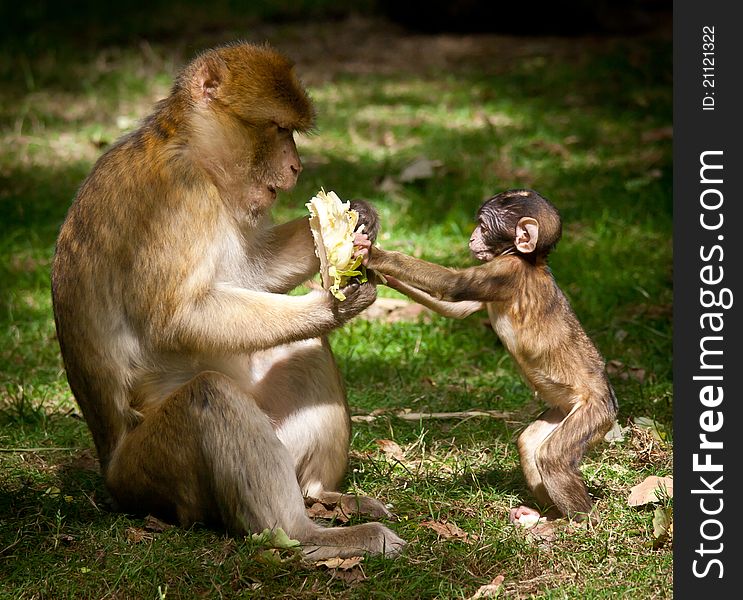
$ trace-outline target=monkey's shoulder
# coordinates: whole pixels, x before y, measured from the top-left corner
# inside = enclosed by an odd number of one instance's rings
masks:
[[[500,282],[506,287],[502,294],[493,298],[486,306],[494,329],[506,347],[513,353],[521,353],[522,346],[527,348],[527,354],[539,354],[551,347],[577,342],[583,345],[588,340],[566,296],[558,285],[546,264],[537,265],[519,259],[511,261],[510,280]]]

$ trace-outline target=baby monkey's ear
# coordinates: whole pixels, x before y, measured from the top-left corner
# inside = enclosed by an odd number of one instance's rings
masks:
[[[517,250],[522,253],[527,254],[533,252],[536,247],[538,241],[539,227],[538,221],[531,217],[522,217],[518,222],[516,228],[516,234],[514,244]]]

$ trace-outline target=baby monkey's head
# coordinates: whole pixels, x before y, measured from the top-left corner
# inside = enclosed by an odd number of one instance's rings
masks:
[[[555,247],[561,236],[561,220],[557,209],[547,200],[533,190],[517,189],[503,192],[487,200],[479,209],[477,215],[477,225],[470,238],[469,247],[474,256],[479,260],[485,262],[504,254],[519,254],[536,258],[545,256]]]

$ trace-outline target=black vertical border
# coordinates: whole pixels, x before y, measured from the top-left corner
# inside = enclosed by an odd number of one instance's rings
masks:
[[[738,376],[743,370],[739,349],[743,348],[740,317],[743,300],[740,272],[743,268],[743,234],[737,233],[743,201],[743,118],[743,93],[743,9],[736,0],[706,0],[702,1],[673,1],[674,121],[674,245],[674,597],[679,599],[716,598],[743,598],[743,586],[738,558],[743,520],[743,497],[738,496],[737,487],[743,471],[743,394]],[[714,462],[722,462],[723,471],[719,473],[694,472],[693,455],[706,453],[700,450],[700,416],[707,408],[700,403],[699,392],[704,384],[692,378],[700,373],[700,338],[710,334],[724,336],[715,349],[723,349],[722,368],[724,399],[717,409],[723,413],[723,428],[708,438],[723,441],[724,449],[712,453]],[[707,311],[700,303],[700,286],[711,289],[730,288],[734,297],[733,307],[724,311],[724,330],[716,334],[700,328],[700,316]],[[705,231],[700,224],[700,193],[713,186],[723,193],[724,224],[717,232]],[[715,27],[714,56],[715,110],[703,110],[703,97],[712,90],[703,87],[703,29],[705,25]],[[700,184],[701,152],[722,150],[722,184],[712,186]],[[717,507],[719,495],[694,493],[706,487],[699,479],[704,475],[711,484],[721,475],[724,507],[720,514],[710,518],[701,511],[700,498],[708,498],[707,508]],[[723,265],[725,281],[717,286],[705,286],[700,280],[700,269],[706,264]],[[700,530],[704,521],[711,518],[719,520],[724,529],[719,540],[707,541]],[[724,260],[705,263],[700,257],[700,247],[709,248],[717,243],[724,247]],[[713,558],[722,562],[722,579],[718,564],[710,566],[706,578],[694,575],[694,559],[699,573],[703,573]],[[722,549],[719,554],[699,553],[701,543],[708,550]],[[716,525],[708,524],[704,532],[716,536]]]

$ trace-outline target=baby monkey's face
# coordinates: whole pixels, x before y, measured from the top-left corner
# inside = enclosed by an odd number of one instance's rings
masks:
[[[474,257],[481,262],[487,262],[491,260],[496,256],[487,240],[493,235],[489,230],[487,224],[480,220],[471,235],[469,242],[469,248]]]

